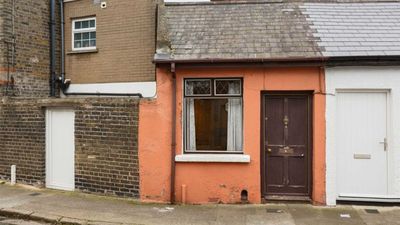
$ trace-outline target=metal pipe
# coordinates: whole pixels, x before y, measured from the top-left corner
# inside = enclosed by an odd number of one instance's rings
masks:
[[[12,47],[12,62],[11,60],[13,68],[15,67],[15,45],[16,41],[15,28],[15,0],[13,0],[12,3],[12,44],[13,42]]]
[[[55,60],[56,54],[56,48],[55,50],[56,44],[56,33],[55,28],[56,24],[55,15],[55,0],[51,0],[50,3],[50,95],[51,97],[55,97],[56,82],[56,64]]]
[[[10,43],[8,42],[6,42],[7,48],[7,79],[6,88],[5,95],[8,96],[9,87],[10,79],[10,61],[9,59],[10,55],[9,57],[10,51]]]
[[[173,87],[172,96],[172,122],[171,143],[171,171],[170,196],[170,200],[171,204],[175,204],[175,169],[176,143],[176,78],[175,63],[171,63],[172,83],[172,89]]]
[[[61,25],[61,57],[60,61],[61,65],[61,77],[62,85],[64,84],[65,78],[65,32],[65,28],[64,9],[64,5],[63,0],[59,0],[60,9]]]

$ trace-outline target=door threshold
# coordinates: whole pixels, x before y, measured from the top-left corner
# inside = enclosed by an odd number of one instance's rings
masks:
[[[284,201],[290,202],[294,202],[311,203],[312,201],[312,199],[308,196],[291,196],[285,195],[287,196],[279,195],[267,195],[269,196],[264,196],[262,200],[263,200],[263,203],[267,203],[273,201],[281,201],[286,202]]]
[[[368,202],[387,203],[400,203],[400,197],[396,196],[344,196],[339,195],[337,198],[338,201],[351,201]]]

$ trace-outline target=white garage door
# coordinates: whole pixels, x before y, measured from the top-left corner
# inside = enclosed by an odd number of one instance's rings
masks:
[[[75,114],[73,110],[63,109],[48,109],[46,115],[46,187],[50,188],[73,191],[75,184],[74,166],[75,147],[74,138],[74,126]]]
[[[337,94],[337,125],[336,136],[337,144],[336,148],[337,152],[337,191],[339,199],[342,197],[354,197],[367,198],[382,197],[388,194],[388,164],[387,153],[388,149],[387,142],[387,92],[342,92]]]

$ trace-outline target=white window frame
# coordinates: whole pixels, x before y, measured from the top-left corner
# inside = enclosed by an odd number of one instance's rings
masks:
[[[72,50],[75,51],[81,51],[92,50],[96,50],[97,48],[97,22],[96,17],[88,17],[90,18],[86,18],[76,19],[72,20]],[[89,47],[85,47],[75,48],[75,34],[78,33],[85,33],[88,32],[96,32],[96,46]],[[95,27],[93,28],[87,28],[79,29],[75,29],[75,24],[76,22],[91,21],[89,20],[94,20],[95,22]]]

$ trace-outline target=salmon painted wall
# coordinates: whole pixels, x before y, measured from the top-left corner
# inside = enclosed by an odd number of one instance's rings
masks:
[[[260,150],[260,129],[261,91],[292,91],[311,90],[315,92],[314,96],[313,123],[314,128],[313,145],[313,199],[315,204],[325,204],[325,110],[324,79],[323,71],[316,67],[310,68],[234,68],[230,69],[212,68],[182,68],[178,66],[176,74],[177,84],[177,121],[176,125],[177,137],[177,155],[183,154],[183,144],[182,129],[183,125],[182,110],[183,95],[182,90],[184,78],[204,77],[243,77],[243,102],[244,154],[250,155],[251,163],[189,163],[176,162],[176,180],[175,185],[177,202],[182,202],[182,185],[186,185],[186,203],[235,203],[240,202],[240,194],[243,189],[247,190],[250,203],[261,203]],[[171,123],[172,79],[168,68],[159,67],[157,71],[157,99],[142,101],[140,106],[139,123],[139,136],[140,184],[141,200],[145,202],[169,202],[170,180]]]

